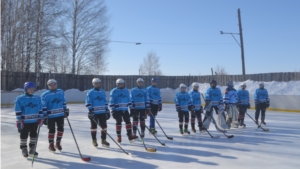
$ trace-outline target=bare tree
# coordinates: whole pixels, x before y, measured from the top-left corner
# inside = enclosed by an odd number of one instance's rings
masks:
[[[108,18],[106,15],[107,10],[103,0],[67,0],[69,1],[64,1],[68,12],[62,25],[63,30],[62,36],[66,44],[70,47],[71,51],[70,52],[72,60],[72,65],[71,72],[74,74],[79,74],[85,71],[83,69],[91,69],[91,57],[92,61],[96,56],[102,58],[105,53],[108,42],[108,36],[109,32],[108,27]],[[95,51],[99,51],[101,52],[95,55]],[[98,72],[102,71],[99,68]],[[69,25],[72,27],[65,27]]]
[[[215,74],[218,75],[227,75],[228,74],[225,68],[226,67],[220,66],[218,65],[215,70]]]
[[[149,52],[147,56],[143,59],[143,62],[140,66],[140,74],[143,75],[162,75],[162,73],[160,69],[160,65],[159,60],[160,59],[156,54],[156,53],[152,51],[150,52]]]

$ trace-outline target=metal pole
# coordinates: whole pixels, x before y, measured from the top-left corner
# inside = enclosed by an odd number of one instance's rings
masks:
[[[244,47],[243,40],[242,27],[241,18],[240,9],[238,9],[238,18],[239,26],[240,42],[241,50],[242,66],[243,76],[244,80],[246,80],[245,77],[245,69],[244,54]]]

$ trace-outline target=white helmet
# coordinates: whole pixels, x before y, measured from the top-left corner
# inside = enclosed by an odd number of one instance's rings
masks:
[[[126,82],[122,79],[120,78],[116,80],[116,85],[117,85],[121,83],[125,83]]]
[[[138,83],[139,82],[143,82],[145,81],[141,78],[139,78],[135,81]]]
[[[245,86],[246,87],[247,86],[246,83],[243,82],[243,84],[242,82],[240,86]]]
[[[179,88],[186,88],[186,85],[182,83],[183,84],[180,84]]]
[[[47,85],[49,85],[53,83],[57,84],[57,81],[54,79],[49,79],[47,83]]]
[[[101,83],[101,80],[98,78],[93,78],[92,83],[93,84],[97,83]]]
[[[198,82],[193,82],[192,85],[193,89],[195,87],[199,87],[200,86]]]
[[[263,85],[264,87],[264,82],[260,82],[259,85]]]

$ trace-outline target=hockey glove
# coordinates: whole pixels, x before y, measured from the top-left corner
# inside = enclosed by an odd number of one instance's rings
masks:
[[[145,111],[145,112],[148,117],[151,113],[150,114],[150,109],[148,107]]]
[[[38,126],[42,127],[43,123],[43,119],[38,119],[38,123],[37,121]]]
[[[225,104],[225,108],[224,111],[228,112],[229,108],[228,104]]]
[[[44,117],[43,123],[44,125],[48,125],[48,117],[46,117],[48,116]]]
[[[136,113],[135,109],[130,109],[130,114],[128,114],[132,117],[134,117],[136,115],[135,111]]]
[[[114,110],[113,111],[112,109],[111,114],[114,119],[116,119],[116,114]]]
[[[162,104],[159,104],[158,109],[158,111],[161,111],[162,109]]]
[[[65,109],[64,110],[65,118],[69,116],[69,109],[67,108]]]
[[[177,105],[176,106],[176,111],[179,112],[181,111],[181,107]]]
[[[270,104],[270,102],[266,102],[265,105],[266,103],[266,108],[269,108]]]
[[[109,120],[110,118],[110,113],[109,109],[106,108],[106,120]]]
[[[18,129],[19,134],[24,127],[24,122],[22,120],[18,120],[17,122],[16,120],[16,126]]]
[[[208,100],[205,100],[205,107],[207,107],[210,103],[212,101]]]
[[[250,107],[250,103],[248,103],[247,109],[250,109],[251,105]]]
[[[90,111],[89,109],[88,116],[88,118],[91,120],[93,120],[94,116],[93,107]]]
[[[194,110],[194,106],[192,105],[188,105],[188,109],[189,111],[193,111]]]
[[[204,107],[200,106],[200,113],[203,113],[203,108]]]

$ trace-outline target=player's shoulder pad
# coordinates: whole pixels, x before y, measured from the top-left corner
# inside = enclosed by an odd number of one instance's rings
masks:
[[[15,101],[19,101],[18,100],[23,98],[27,95],[23,94],[18,96],[17,96],[15,100]]]
[[[50,90],[45,91],[44,94],[43,92],[41,96],[44,97],[50,93]]]

